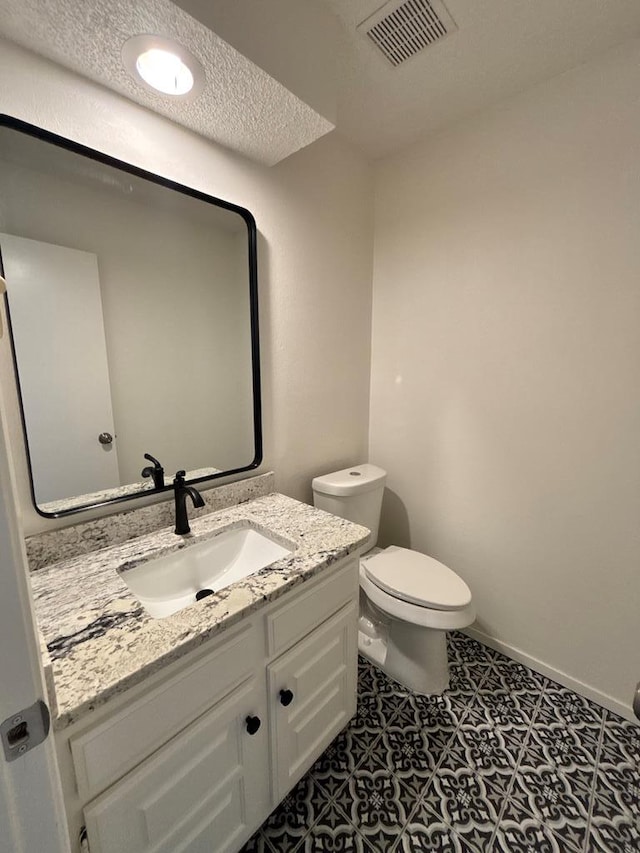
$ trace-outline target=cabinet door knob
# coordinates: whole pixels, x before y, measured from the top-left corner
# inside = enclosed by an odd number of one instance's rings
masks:
[[[294,695],[292,691],[288,689],[282,689],[279,691],[280,703],[285,707],[289,705],[293,701]]]
[[[249,735],[255,735],[260,728],[261,724],[261,719],[257,716],[252,716],[250,715],[246,717],[246,729]]]

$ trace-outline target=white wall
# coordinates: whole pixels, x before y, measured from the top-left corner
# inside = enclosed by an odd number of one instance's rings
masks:
[[[262,470],[275,469],[278,489],[300,499],[310,499],[310,479],[316,474],[364,457],[367,445],[372,243],[372,174],[367,164],[345,143],[332,134],[270,169],[247,161],[107,91],[5,42],[0,48],[0,110],[177,181],[248,208],[256,217],[259,234],[259,273],[265,453]],[[17,459],[23,519],[28,532],[54,526],[36,516],[30,505],[23,459]],[[18,455],[20,437],[11,433]]]
[[[477,629],[583,685],[606,704],[624,712],[639,676],[638,631],[640,592],[640,396],[637,389],[640,360],[640,43],[635,41],[589,65],[582,66],[379,165],[376,203],[370,459],[390,472],[382,537],[429,552],[457,570],[470,584],[478,609]]]

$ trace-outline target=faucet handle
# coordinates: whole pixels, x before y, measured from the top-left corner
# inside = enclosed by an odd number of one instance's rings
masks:
[[[144,453],[144,458],[152,462],[154,467],[148,466],[144,467],[141,472],[141,476],[144,478],[152,477],[155,489],[160,489],[164,488],[164,470],[160,462],[148,453]]]
[[[144,458],[152,462],[153,463],[155,468],[162,468],[161,463],[149,453],[145,453]]]
[[[180,470],[176,472],[175,477],[173,482],[174,486],[179,486],[184,485],[186,472],[184,470]]]

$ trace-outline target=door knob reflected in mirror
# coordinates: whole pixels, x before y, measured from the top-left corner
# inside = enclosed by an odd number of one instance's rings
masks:
[[[108,432],[104,432],[98,435],[98,439],[99,443],[103,445],[108,445],[112,444],[113,440],[113,435]]]

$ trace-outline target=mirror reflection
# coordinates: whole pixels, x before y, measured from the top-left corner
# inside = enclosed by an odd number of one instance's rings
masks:
[[[52,144],[53,137],[5,118],[0,130],[0,250],[36,508],[43,514],[55,515],[160,488],[162,466],[166,488],[178,469],[186,469],[190,482],[256,467],[261,457],[254,222],[249,212],[166,182],[71,144]]]

